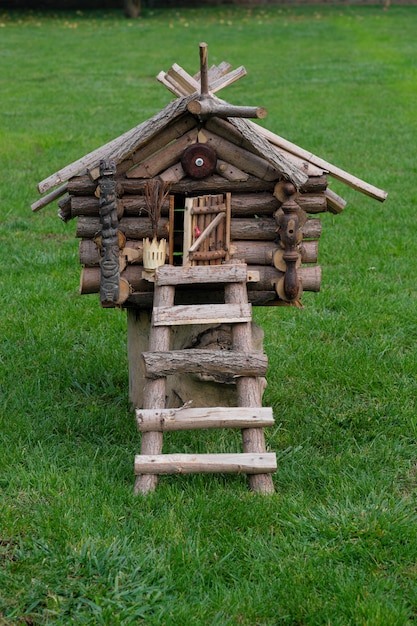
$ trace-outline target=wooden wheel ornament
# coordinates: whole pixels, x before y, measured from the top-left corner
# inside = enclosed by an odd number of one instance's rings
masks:
[[[197,143],[190,146],[185,150],[181,158],[181,163],[184,170],[189,177],[196,179],[201,179],[210,175],[215,171],[217,160],[217,155],[213,148],[205,144]]]

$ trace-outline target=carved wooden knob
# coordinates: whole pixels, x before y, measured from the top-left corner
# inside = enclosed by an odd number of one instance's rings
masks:
[[[296,193],[296,189],[294,185],[291,183],[287,182],[284,186],[284,192],[288,197],[291,196]]]
[[[181,158],[181,163],[184,170],[188,176],[197,179],[201,179],[210,175],[215,171],[217,160],[217,155],[213,148],[205,144],[194,144],[185,150]]]

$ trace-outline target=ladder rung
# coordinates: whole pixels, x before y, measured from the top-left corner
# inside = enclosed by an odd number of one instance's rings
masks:
[[[243,282],[247,282],[247,265],[243,263],[241,264],[202,266],[195,266],[179,267],[168,265],[162,266],[156,269],[155,276],[155,284],[160,286],[165,285],[178,285],[208,283],[222,283]]]
[[[277,468],[276,453],[263,453],[259,454],[245,453],[235,453],[233,454],[183,454],[149,455],[135,455],[135,474],[151,474],[155,475],[166,474],[217,473],[231,473],[262,474],[275,472]]]
[[[246,322],[250,322],[252,318],[251,304],[211,304],[209,305],[182,305],[170,307],[154,307],[152,320],[153,326],[166,326],[196,324],[210,324]]]
[[[261,428],[274,426],[272,407],[257,407],[253,408],[241,407],[213,407],[209,408],[152,409],[136,409],[136,419],[139,432],[157,431],[161,432],[215,428]]]
[[[268,361],[267,355],[259,351],[243,352],[224,350],[185,349],[163,352],[142,352],[145,365],[145,377],[150,378],[160,378],[176,373],[199,373],[215,375],[225,375],[235,377],[260,377],[266,375]]]

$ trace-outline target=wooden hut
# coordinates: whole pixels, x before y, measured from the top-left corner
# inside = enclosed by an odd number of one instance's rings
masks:
[[[260,106],[233,106],[214,95],[246,73],[243,67],[232,70],[228,63],[208,67],[206,44],[200,44],[200,72],[193,77],[177,64],[157,77],[176,97],[163,110],[125,134],[39,182],[38,191],[45,195],[31,206],[35,211],[59,198],[59,216],[65,221],[77,218],[76,236],[80,238],[81,294],[99,293],[102,307],[122,307],[128,310],[128,334],[130,395],[137,408],[137,423],[142,435],[141,454],[135,457],[136,490],[144,493],[155,487],[158,473],[213,471],[248,473],[252,489],[269,493],[273,488],[270,474],[276,469],[275,454],[266,453],[263,428],[273,423],[272,411],[262,406],[262,380],[266,372],[266,356],[252,343],[251,306],[300,305],[303,291],[320,291],[321,271],[317,262],[321,223],[317,215],[327,211],[339,213],[346,202],[328,189],[328,174],[381,202],[387,194],[261,127],[248,118],[264,118],[267,112]],[[161,455],[163,430],[230,427],[243,429],[243,455]],[[236,407],[199,407],[194,398],[182,398],[185,407],[167,406],[167,378],[175,373],[200,375],[218,383],[236,381]],[[219,348],[221,333],[229,331],[226,349],[208,350],[195,344],[172,351],[171,333],[182,326],[214,329],[217,334],[213,342]]]

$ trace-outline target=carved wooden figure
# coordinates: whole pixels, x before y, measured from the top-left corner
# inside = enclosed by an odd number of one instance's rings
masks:
[[[102,306],[113,306],[118,304],[120,295],[119,281],[120,280],[118,222],[117,207],[116,182],[114,178],[116,171],[115,163],[107,160],[100,161],[100,180],[99,184],[100,190],[99,210],[101,229],[101,251],[100,266],[101,270],[100,293],[100,299]]]

